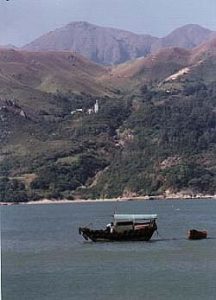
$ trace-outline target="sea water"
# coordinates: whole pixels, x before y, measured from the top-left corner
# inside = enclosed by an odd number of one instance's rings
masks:
[[[191,300],[195,299],[216,300],[216,200],[153,200],[151,201],[138,201],[118,202],[33,205],[1,206],[2,255],[2,300],[10,300],[106,300],[176,299]],[[78,228],[85,225],[97,228],[103,228],[111,219],[114,211],[121,213],[143,213],[158,214],[158,236],[156,232],[150,242],[103,242],[99,243],[87,242],[78,234]],[[208,230],[208,239],[196,241],[187,240],[187,231],[194,228]]]

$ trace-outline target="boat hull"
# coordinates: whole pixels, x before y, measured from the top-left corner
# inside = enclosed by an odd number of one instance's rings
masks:
[[[157,225],[156,224],[152,224],[152,225],[147,226],[144,228],[137,230],[130,230],[122,232],[110,232],[106,230],[93,230],[86,227],[81,227],[79,228],[79,232],[86,240],[90,239],[94,242],[103,241],[149,241],[154,233],[157,229]]]
[[[189,230],[188,235],[188,239],[192,240],[196,240],[203,239],[207,238],[207,231],[200,231],[193,229],[191,230]]]

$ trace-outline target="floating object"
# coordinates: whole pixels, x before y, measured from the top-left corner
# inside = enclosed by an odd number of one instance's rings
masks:
[[[207,238],[207,231],[200,231],[193,229],[191,230],[189,230],[188,233],[188,239],[193,240],[203,239]]]
[[[113,218],[113,222],[107,225],[106,229],[98,230],[91,229],[87,227],[79,227],[79,233],[87,240],[89,239],[95,242],[100,241],[149,241],[154,233],[157,229],[157,225],[156,222],[157,216],[156,214],[152,215],[136,214],[114,214]]]

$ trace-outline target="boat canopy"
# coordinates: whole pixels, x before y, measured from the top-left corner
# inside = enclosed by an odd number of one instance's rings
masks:
[[[157,219],[157,214],[114,214],[114,220],[117,221],[133,221],[133,222],[137,220],[153,220]]]

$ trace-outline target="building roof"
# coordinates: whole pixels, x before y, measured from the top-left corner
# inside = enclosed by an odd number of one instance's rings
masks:
[[[148,220],[157,219],[157,214],[114,214],[114,220],[117,221],[127,221],[144,220]]]

